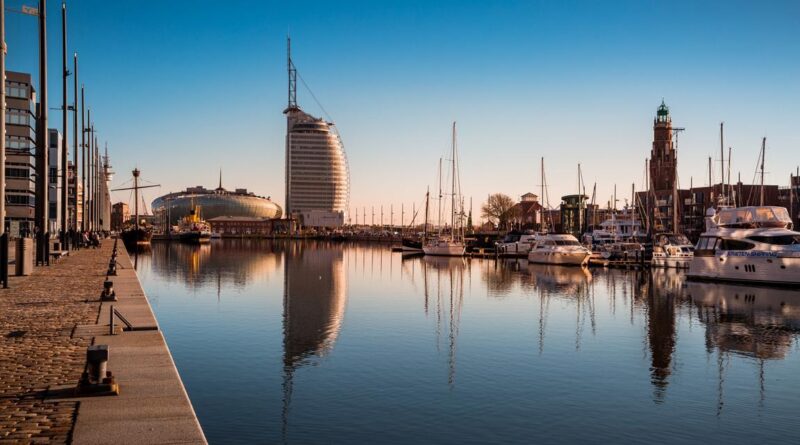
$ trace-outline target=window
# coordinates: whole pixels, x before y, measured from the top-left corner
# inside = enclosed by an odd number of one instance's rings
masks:
[[[739,240],[729,239],[723,239],[720,248],[723,250],[749,250],[755,247],[755,245],[749,242]]]
[[[775,245],[789,245],[800,244],[800,235],[782,235],[778,236],[752,236],[748,239],[758,242]]]
[[[697,243],[696,250],[715,250],[717,243],[717,238],[711,237],[701,237]]]

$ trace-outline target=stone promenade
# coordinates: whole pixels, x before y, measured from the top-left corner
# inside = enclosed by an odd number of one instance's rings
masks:
[[[114,243],[110,238],[98,249],[79,250],[49,267],[36,267],[29,277],[10,277],[10,289],[0,289],[0,443],[77,443],[81,444],[132,443],[205,443],[204,436],[160,330],[128,256],[120,242],[118,276],[111,276],[119,301],[100,303],[99,298]],[[87,347],[92,344],[108,344],[110,353],[108,369],[113,372],[120,389],[120,396],[75,397],[74,390],[84,369]],[[109,319],[112,305],[136,327],[145,331],[124,331],[118,319],[114,335],[109,335]]]
[[[96,323],[100,308],[98,299],[114,241],[107,240],[101,248],[80,250],[48,267],[35,267],[32,275],[25,277],[10,277],[10,289],[0,289],[0,443],[64,443],[70,441],[79,401],[54,401],[46,399],[46,391],[51,388],[77,384],[84,368],[86,350],[92,338],[73,337],[72,332],[76,326]]]

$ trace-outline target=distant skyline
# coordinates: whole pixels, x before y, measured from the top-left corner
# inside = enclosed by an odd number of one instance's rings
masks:
[[[400,204],[421,206],[427,185],[435,190],[438,159],[449,152],[451,122],[457,120],[463,195],[473,201],[476,222],[487,194],[501,192],[516,198],[529,191],[540,194],[539,159],[544,155],[551,205],[558,205],[560,196],[577,192],[577,163],[581,163],[588,195],[596,181],[598,205],[606,206],[616,182],[620,207],[630,194],[631,182],[644,189],[644,165],[652,144],[652,121],[662,97],[670,108],[674,125],[687,128],[680,136],[678,171],[680,187],[707,184],[707,158],[714,157],[715,180],[719,180],[719,122],[725,121],[725,147],[733,147],[732,176],[752,182],[762,136],[767,136],[767,183],[785,185],[800,162],[798,123],[800,94],[800,3],[791,1],[664,2],[660,1],[612,2],[305,2],[302,7],[290,2],[231,1],[113,2],[87,0],[67,2],[70,64],[73,51],[79,52],[79,82],[84,84],[102,147],[107,140],[116,177],[112,186],[121,186],[137,165],[146,180],[163,186],[144,192],[149,202],[159,195],[197,185],[215,188],[221,168],[225,188],[246,188],[283,206],[286,85],[286,35],[291,32],[294,61],[300,75],[340,130],[350,163],[352,210],[384,205],[385,219],[392,203],[398,223]],[[38,84],[35,17],[6,13],[7,69],[32,73]],[[49,105],[61,106],[61,2],[48,1]],[[301,81],[297,101],[306,112],[326,117]],[[60,112],[51,109],[49,127],[61,129]],[[6,0],[7,7],[18,10],[24,1]],[[114,200],[130,201],[127,193],[114,193]]]

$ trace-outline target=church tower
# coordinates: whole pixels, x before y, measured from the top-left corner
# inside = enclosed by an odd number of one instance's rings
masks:
[[[672,190],[675,184],[676,176],[676,156],[675,149],[672,138],[673,132],[671,119],[669,109],[662,100],[662,104],[658,107],[656,116],[654,120],[654,137],[651,154],[650,167],[651,188],[656,191]]]

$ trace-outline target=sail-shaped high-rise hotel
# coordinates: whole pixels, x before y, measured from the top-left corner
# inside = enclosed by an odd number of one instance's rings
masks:
[[[337,227],[344,224],[349,198],[349,172],[346,155],[340,138],[333,123],[306,113],[297,105],[296,94],[296,70],[292,62],[289,39],[288,43],[288,64],[289,84],[288,105],[284,112],[287,117],[286,152],[286,215],[299,221],[305,227]]]

